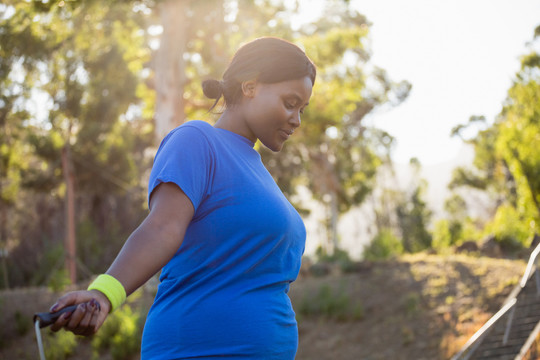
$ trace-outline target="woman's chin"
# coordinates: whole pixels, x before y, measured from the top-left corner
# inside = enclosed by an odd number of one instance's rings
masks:
[[[280,143],[278,144],[273,144],[273,146],[267,146],[271,151],[276,152],[280,152],[282,150],[284,143]]]

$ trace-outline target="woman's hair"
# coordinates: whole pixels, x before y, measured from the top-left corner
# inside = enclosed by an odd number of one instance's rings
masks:
[[[244,45],[237,51],[223,75],[223,80],[205,80],[202,84],[204,94],[209,98],[216,100],[210,110],[214,108],[223,94],[226,106],[231,106],[239,102],[242,97],[241,83],[245,81],[253,80],[269,84],[298,79],[308,76],[314,85],[316,74],[316,68],[313,63],[299,47],[287,41],[273,37],[263,37],[250,42]]]

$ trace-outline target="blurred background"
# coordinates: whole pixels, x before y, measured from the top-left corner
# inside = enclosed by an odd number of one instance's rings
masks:
[[[350,335],[352,326],[368,326],[366,319],[370,303],[384,303],[384,298],[361,298],[370,294],[342,292],[355,286],[325,277],[382,266],[383,279],[368,275],[362,280],[402,284],[398,274],[409,273],[414,284],[447,274],[434,275],[443,264],[454,263],[453,253],[470,252],[460,266],[482,266],[482,274],[493,272],[501,283],[475,287],[481,294],[480,315],[495,310],[523,270],[528,251],[540,229],[540,23],[540,3],[531,0],[491,1],[304,0],[5,1],[0,6],[0,287],[4,289],[0,304],[8,309],[0,351],[18,351],[19,358],[33,358],[16,339],[29,336],[23,317],[54,299],[54,294],[106,270],[125,240],[147,214],[146,183],[158,145],[167,132],[186,121],[200,118],[214,124],[220,113],[207,113],[213,102],[204,97],[199,83],[206,78],[220,78],[236,48],[259,36],[279,36],[300,45],[319,68],[311,103],[302,118],[302,126],[276,155],[256,144],[275,181],[304,217],[308,233],[305,261],[297,292],[291,295],[300,314],[301,336],[317,326],[312,317],[325,312],[303,303],[304,296],[321,296],[320,301],[332,310],[329,322]],[[450,336],[443,331],[437,339],[419,344],[415,325],[399,325],[397,352],[386,355],[370,341],[382,358],[443,358],[462,346],[471,329]],[[418,290],[402,289],[406,296],[397,312],[410,320],[424,306],[439,310],[425,324],[437,324],[442,318],[449,329],[463,322],[460,311],[439,309]],[[72,358],[105,358],[100,348],[115,359],[137,357],[137,342],[128,346],[121,339],[141,337],[133,334],[120,336],[120,349],[132,349],[128,354],[112,355],[114,345],[98,339]],[[108,331],[113,335],[130,320],[134,329],[139,329],[150,300],[141,295],[139,307],[125,307]],[[344,350],[344,343],[366,347],[365,332],[355,340],[318,341],[331,358],[357,358],[359,350]],[[455,285],[454,293],[437,293],[432,302],[449,306],[462,296]],[[17,289],[36,289],[49,289],[32,295],[34,302],[24,303]],[[73,344],[71,336],[51,337],[46,341]],[[299,358],[326,358],[308,355],[300,343]],[[69,357],[69,350],[52,355],[52,359]],[[400,346],[419,352],[407,355]]]

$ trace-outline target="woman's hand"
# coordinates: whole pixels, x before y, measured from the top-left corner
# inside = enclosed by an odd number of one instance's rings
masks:
[[[79,304],[75,311],[65,313],[59,317],[57,321],[51,326],[51,330],[55,332],[63,328],[78,335],[89,336],[95,334],[102,325],[109,313],[111,308],[111,304],[105,295],[99,291],[94,290],[88,291],[77,291],[68,293],[57,300],[57,302],[52,306],[50,311],[54,313],[62,309],[67,306]]]

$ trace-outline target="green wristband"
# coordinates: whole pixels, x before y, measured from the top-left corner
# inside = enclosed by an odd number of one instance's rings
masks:
[[[107,274],[101,274],[90,284],[87,290],[97,290],[101,292],[108,298],[110,302],[112,307],[111,312],[118,308],[125,301],[126,297],[126,292],[122,284],[116,279],[112,276]]]

